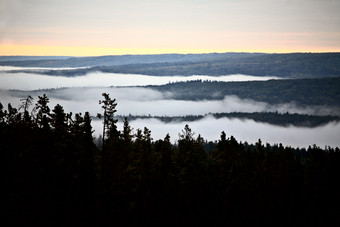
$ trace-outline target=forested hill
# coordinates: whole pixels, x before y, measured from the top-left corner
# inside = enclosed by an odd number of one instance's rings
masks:
[[[340,76],[340,53],[317,54],[297,53],[295,54],[272,54],[256,55],[239,58],[224,59],[213,61],[183,62],[172,63],[142,64],[125,66],[107,67],[102,67],[95,69],[99,71],[115,73],[128,73],[160,76],[187,75],[185,76],[196,75],[210,75],[217,76],[235,74],[241,74],[259,76],[274,76],[288,78],[315,78]]]
[[[234,95],[242,99],[248,99],[274,104],[287,103],[294,102],[299,105],[303,105],[307,106],[312,105],[336,107],[340,107],[340,78],[326,78],[322,79],[307,79],[285,80],[254,81],[242,82],[227,82],[205,81],[197,80],[199,81],[180,82],[157,86],[145,86],[161,92],[171,92],[171,99],[188,100],[214,100],[218,99],[222,100],[226,96]]]
[[[280,54],[270,54],[232,53],[219,54],[216,53],[212,54],[198,54],[184,55],[178,54],[156,55],[133,55],[111,56],[80,58],[74,58],[58,60],[26,61],[0,61],[0,65],[5,65],[31,67],[35,66],[44,67],[90,67],[85,69],[63,70],[50,70],[39,73],[51,75],[69,76],[82,75],[94,71],[98,71],[112,73],[126,73],[163,76],[184,75],[188,76],[193,75],[210,75],[217,76],[235,74],[241,74],[259,76],[274,76],[288,78],[307,78],[336,77],[340,76],[340,53],[302,53]]]
[[[119,115],[117,117],[121,122],[126,118],[131,121],[138,119],[157,119],[161,121],[166,123],[175,122],[191,122],[195,121],[200,120],[207,117],[213,117],[217,119],[222,118],[236,119],[247,120],[254,120],[255,122],[259,122],[268,123],[273,125],[284,126],[284,127],[288,126],[293,125],[297,127],[318,127],[326,124],[330,122],[340,122],[340,116],[323,116],[300,114],[295,113],[293,114],[287,113],[269,112],[254,112],[250,113],[242,112],[233,112],[229,113],[211,113],[203,115],[197,115],[175,116],[162,116],[140,115],[131,115],[127,116]]]
[[[339,212],[335,208],[340,202],[340,148],[311,146],[304,148],[285,147],[281,144],[263,144],[260,138],[255,145],[240,141],[222,131],[219,140],[208,142],[198,135],[186,124],[175,145],[171,143],[170,136],[164,130],[164,139],[153,140],[151,130],[147,128],[132,130],[128,120],[124,119],[123,130],[118,130],[114,113],[117,103],[104,92],[104,99],[99,101],[103,115],[103,136],[98,148],[94,143],[91,117],[88,112],[74,114],[65,112],[63,106],[58,104],[50,109],[49,99],[44,93],[34,105],[32,97],[23,100],[22,108],[16,109],[9,104],[7,110],[0,104],[0,137],[2,193],[2,221],[4,226],[10,223],[14,226],[339,226]],[[37,111],[28,111],[33,104]]]
[[[333,115],[339,115],[340,111],[340,77],[335,78],[311,79],[294,79],[259,81],[233,82],[204,81],[200,80],[183,82],[170,83],[163,85],[156,85],[142,86],[140,87],[155,90],[164,94],[164,98],[168,99],[197,101],[200,100],[224,100],[226,96],[235,96],[242,100],[246,99],[266,103],[273,105],[292,103],[300,107],[308,107],[312,106],[320,108],[328,111],[321,111]],[[71,89],[76,92],[80,93],[92,88],[80,88],[49,89],[29,91],[12,90],[8,91],[12,96],[19,97],[25,97],[29,95],[39,95],[43,92],[52,97],[58,94],[61,98],[65,89]],[[332,110],[330,113],[328,110]]]

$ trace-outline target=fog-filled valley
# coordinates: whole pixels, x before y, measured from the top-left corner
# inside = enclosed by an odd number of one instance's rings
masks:
[[[172,54],[150,55],[123,55],[111,56],[89,57],[77,57],[62,59],[49,59],[46,57],[41,60],[34,59],[25,61],[18,58],[0,58],[0,65],[5,66],[65,68],[73,67],[73,70],[60,70],[46,69],[43,73],[48,75],[71,76],[84,75],[91,72],[97,72],[133,74],[161,76],[173,76],[180,75],[184,76],[199,75],[221,76],[226,75],[240,74],[258,76],[275,76],[285,78],[317,78],[334,77],[340,75],[340,71],[338,67],[340,60],[340,53],[300,53],[278,54],[250,53],[211,53],[209,54]],[[26,71],[22,69],[18,71]]]
[[[54,57],[0,57],[0,141],[0,148],[3,159],[6,216],[15,224],[36,223],[40,224],[104,226],[108,225],[127,226],[202,226],[271,226],[275,225],[294,226],[312,225],[323,226],[338,226],[338,213],[328,201],[338,204],[340,187],[338,183],[340,171],[340,77],[338,68],[339,54],[292,54],[284,55],[244,54],[117,56],[78,58]]]
[[[6,67],[0,66],[1,80],[0,89],[34,90],[55,88],[72,87],[98,87],[121,86],[134,86],[157,85],[161,85],[173,82],[196,80],[223,81],[263,81],[271,79],[279,79],[278,77],[270,76],[260,77],[245,75],[229,75],[217,77],[204,75],[182,76],[154,76],[131,74],[121,74],[97,72],[89,73],[85,75],[72,77],[56,76],[50,76],[42,74],[26,73],[22,72],[16,73],[6,72],[16,68],[33,70],[37,72],[43,68],[40,68]]]
[[[128,226],[165,227],[216,226],[241,227],[245,226],[340,227],[339,205],[340,200],[340,0],[287,0],[283,1],[267,0],[197,0],[179,1],[161,0],[96,0],[73,1],[59,0],[0,0],[0,107],[1,213],[0,226]]]
[[[94,136],[98,137],[101,133],[102,122],[94,117],[102,111],[98,101],[102,98],[101,93],[107,93],[118,102],[116,115],[168,116],[205,115],[211,113],[220,113],[243,112],[247,113],[260,112],[296,113],[310,115],[331,115],[340,116],[340,106],[336,101],[339,94],[339,89],[335,90],[334,102],[331,98],[328,104],[321,99],[316,104],[302,103],[292,94],[292,99],[274,99],[274,95],[263,94],[275,103],[270,103],[256,96],[247,87],[238,94],[224,95],[219,88],[215,90],[209,87],[213,81],[224,82],[238,81],[238,84],[225,83],[218,86],[223,87],[229,87],[242,86],[245,81],[259,81],[263,84],[272,83],[282,79],[274,76],[260,77],[245,75],[205,76],[201,75],[185,76],[154,76],[131,74],[119,74],[96,72],[89,73],[85,75],[72,77],[54,76],[41,74],[43,68],[21,68],[4,66],[0,68],[0,102],[5,106],[10,102],[15,108],[21,104],[20,100],[30,95],[36,100],[45,93],[50,100],[50,109],[58,104],[63,105],[65,112],[82,113],[89,111],[93,119]],[[339,146],[340,125],[338,121],[332,121],[314,128],[297,126],[292,124],[285,127],[261,122],[256,122],[252,119],[222,118],[217,119],[209,115],[202,119],[191,122],[162,122],[157,119],[135,119],[129,123],[136,130],[145,126],[151,130],[154,140],[160,139],[169,133],[174,144],[185,124],[189,124],[197,135],[199,134],[208,141],[213,141],[219,139],[219,134],[223,131],[239,140],[254,143],[260,138],[265,142],[270,144],[281,143],[288,146],[301,147],[316,144],[320,146]],[[319,96],[317,92],[313,92],[310,99],[316,101]],[[333,84],[330,90],[336,88],[337,79],[326,84]],[[33,71],[29,73],[23,72],[9,72],[16,69]],[[285,93],[274,89],[276,98]],[[190,88],[188,81],[197,81]],[[302,88],[297,86],[292,92],[296,92]],[[118,127],[122,128],[122,121],[118,121]],[[303,95],[304,100],[309,99]],[[206,85],[203,81],[209,81]],[[287,86],[291,86],[289,81]],[[305,84],[305,80],[300,82]],[[305,89],[310,89],[313,85]],[[327,93],[326,98],[330,97]],[[70,70],[65,68],[61,70]]]

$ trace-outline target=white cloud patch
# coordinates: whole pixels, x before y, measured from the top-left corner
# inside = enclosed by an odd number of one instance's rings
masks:
[[[225,82],[232,81],[249,81],[260,80],[279,79],[276,77],[261,77],[236,74],[236,75],[221,76],[217,77],[213,76],[196,75],[190,76],[152,76],[132,74],[123,74],[109,73],[95,72],[89,73],[83,76],[70,77],[41,75],[30,73],[10,73],[6,71],[14,67],[0,67],[0,89],[9,89],[30,90],[43,89],[67,87],[98,87],[121,86],[133,86],[156,85],[162,85],[170,82],[174,82],[196,80],[225,81]],[[29,68],[20,68],[20,70],[31,69]]]
[[[115,98],[117,103],[117,114],[126,115],[143,115],[166,116],[203,115],[208,113],[231,112],[275,112],[284,113],[286,112],[293,113],[321,115],[339,115],[340,110],[324,106],[300,107],[293,103],[270,105],[264,102],[259,102],[248,99],[241,99],[235,96],[227,96],[222,100],[202,100],[198,101],[182,100],[176,100],[172,99],[172,93],[168,93],[164,94],[158,91],[147,88],[141,88],[125,87],[121,88],[111,87],[105,88],[67,88],[54,90],[36,91],[8,91],[0,90],[0,100],[3,104],[12,103],[14,106],[20,103],[19,99],[24,98],[30,95],[36,99],[44,93],[50,98],[50,107],[59,103],[64,106],[65,110],[69,112],[83,112],[88,111],[93,115],[100,111],[100,107],[98,101],[102,99],[102,93],[108,93],[112,99]]]
[[[150,129],[153,140],[164,139],[167,133],[169,133],[172,142],[176,142],[179,138],[178,134],[181,133],[187,123],[194,133],[195,139],[199,134],[205,139],[209,141],[214,141],[219,139],[222,131],[225,131],[228,137],[233,136],[239,141],[251,143],[256,143],[260,138],[263,143],[276,144],[282,143],[285,146],[300,147],[300,148],[315,144],[321,147],[327,146],[336,147],[340,147],[340,142],[339,138],[340,132],[340,124],[331,123],[317,128],[300,128],[291,126],[289,127],[281,127],[263,123],[258,123],[252,120],[248,120],[230,119],[226,118],[216,119],[212,117],[206,117],[201,120],[193,122],[167,123],[164,123],[156,119],[139,119],[129,122],[135,133],[138,128],[142,129],[146,127]],[[98,136],[102,130],[102,125],[101,121],[93,121],[92,125],[95,131],[94,135]],[[119,121],[118,126],[119,131],[123,129],[123,123]]]

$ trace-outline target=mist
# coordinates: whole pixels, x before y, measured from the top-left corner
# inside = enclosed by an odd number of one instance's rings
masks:
[[[225,96],[223,100],[202,100],[198,101],[182,100],[174,100],[172,92],[162,93],[153,89],[138,87],[124,87],[120,88],[114,87],[107,87],[105,88],[67,88],[54,90],[34,91],[10,91],[0,90],[0,101],[4,104],[10,103],[14,106],[19,106],[21,98],[25,98],[30,94],[36,101],[44,92],[50,99],[50,106],[54,106],[57,104],[61,104],[67,112],[83,112],[87,111],[94,116],[101,111],[98,101],[102,99],[102,93],[108,93],[111,98],[115,98],[117,103],[117,114],[122,115],[143,115],[164,116],[204,115],[209,113],[232,112],[266,112],[293,113],[317,115],[339,115],[339,109],[321,106],[300,107],[294,103],[287,103],[272,105],[264,102],[260,102],[248,99],[241,99],[236,96]]]
[[[134,86],[157,85],[163,85],[171,82],[175,82],[195,80],[226,81],[224,82],[233,81],[254,81],[276,79],[280,79],[276,77],[261,77],[236,74],[238,75],[230,75],[217,77],[213,76],[196,75],[190,76],[152,76],[132,74],[123,74],[95,72],[87,74],[83,76],[66,77],[62,76],[52,76],[30,73],[10,73],[0,67],[0,89],[36,90],[41,89],[59,88],[66,87],[98,87],[121,86]]]
[[[318,115],[340,115],[340,110],[325,106],[300,107],[294,103],[286,103],[274,105],[249,99],[241,99],[236,96],[226,96],[221,100],[204,100],[194,101],[173,99],[174,94],[170,92],[163,93],[149,88],[137,87],[110,87],[114,86],[155,85],[165,84],[171,82],[202,79],[201,80],[236,81],[275,79],[271,77],[257,77],[242,75],[235,75],[215,77],[209,76],[186,76],[162,77],[128,74],[90,73],[84,76],[70,77],[49,76],[30,73],[10,73],[2,71],[0,75],[0,101],[5,107],[9,102],[14,107],[18,107],[21,99],[31,95],[34,99],[34,103],[38,100],[38,96],[45,94],[51,99],[49,105],[52,110],[57,103],[64,107],[65,112],[82,113],[88,111],[93,117],[102,112],[98,101],[103,99],[102,93],[108,93],[111,98],[115,98],[118,105],[116,114],[123,115],[179,116],[192,115],[203,115],[211,113],[232,112],[265,112],[294,113]],[[208,116],[198,121],[192,122],[170,123],[166,124],[155,119],[139,119],[129,122],[134,129],[148,127],[152,132],[153,140],[163,139],[168,132],[171,136],[172,142],[176,142],[178,135],[187,123],[197,135],[200,134],[204,138],[211,141],[218,140],[222,131],[226,132],[228,136],[233,135],[237,140],[255,143],[260,138],[265,143],[282,143],[287,146],[304,147],[315,144],[322,146],[340,146],[340,124],[330,123],[324,126],[316,128],[282,127],[246,120],[230,119],[226,118],[216,119]],[[94,134],[97,138],[102,131],[101,121],[94,119],[92,124],[95,131]],[[118,127],[122,130],[122,122],[118,122]],[[62,87],[66,87],[61,89],[49,89]],[[48,89],[42,91],[37,89]]]
[[[108,88],[69,88],[54,90],[38,91],[10,91],[0,90],[0,101],[5,107],[9,102],[14,107],[18,107],[20,103],[20,98],[24,98],[30,95],[34,98],[35,103],[44,92],[49,97],[50,101],[49,105],[51,109],[57,104],[63,105],[65,112],[82,113],[89,111],[92,116],[102,112],[102,110],[98,102],[104,98],[100,95],[104,92],[109,93],[111,98],[116,98],[117,105],[116,110],[116,114],[123,115],[138,115],[169,116],[202,115],[210,113],[227,112],[252,112],[271,111],[311,114],[322,113],[326,114],[328,110],[324,107],[315,107],[301,108],[292,103],[276,105],[270,105],[267,103],[250,100],[241,99],[235,96],[227,96],[222,100],[214,100],[210,101],[206,100],[196,101],[174,100],[171,93],[163,94],[152,89],[128,87],[121,88],[112,87]],[[228,136],[232,135],[240,141],[251,143],[255,143],[259,138],[266,143],[282,143],[286,146],[303,147],[310,145],[316,144],[322,147],[326,145],[333,146],[340,146],[340,124],[330,123],[324,126],[316,128],[285,127],[275,126],[264,123],[258,123],[251,120],[246,120],[230,119],[226,118],[216,119],[208,115],[208,116],[198,121],[192,122],[170,123],[166,124],[156,119],[140,119],[130,122],[131,125],[134,129],[148,127],[152,132],[152,136],[155,140],[164,138],[167,133],[171,135],[172,142],[176,142],[178,135],[187,123],[197,135],[199,134],[206,139],[211,141],[218,140],[222,131],[226,132]],[[98,137],[102,130],[101,121],[93,119],[92,125],[95,131],[94,136]],[[122,122],[118,122],[118,128],[122,129]]]
[[[340,124],[332,122],[323,126],[315,128],[301,128],[292,126],[286,127],[281,127],[263,123],[259,123],[252,120],[244,120],[224,118],[216,119],[210,116],[208,116],[200,120],[192,122],[164,123],[156,119],[139,119],[130,122],[130,126],[134,129],[134,133],[138,128],[142,129],[146,127],[151,130],[151,136],[153,140],[164,139],[164,138],[168,132],[174,144],[179,138],[178,134],[181,133],[187,123],[194,133],[196,139],[199,133],[206,141],[215,141],[220,139],[221,132],[225,131],[227,137],[233,136],[239,141],[251,143],[256,143],[260,138],[263,143],[276,144],[282,143],[285,146],[297,147],[301,148],[311,146],[315,144],[321,147],[329,146],[334,147],[340,147],[340,142],[339,138],[340,132]],[[95,130],[94,134],[97,138],[102,130],[102,122],[98,120],[92,121],[93,130]],[[118,129],[123,130],[123,122],[118,122]]]

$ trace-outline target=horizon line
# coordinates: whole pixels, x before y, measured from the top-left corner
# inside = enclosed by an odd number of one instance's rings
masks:
[[[134,54],[134,53],[118,54],[114,54],[92,55],[42,55],[20,54],[8,54],[10,55],[4,54],[5,55],[0,54],[0,57],[96,57],[115,56],[134,56],[155,55],[190,55],[211,54],[226,54],[231,53],[239,54],[237,53],[254,54],[331,54],[340,53],[340,51],[314,51],[316,52],[310,51],[304,51],[282,52],[260,52],[254,51],[256,52],[246,51],[229,51],[225,52],[210,52],[194,53],[196,52],[190,53],[171,52],[165,53],[138,53]]]
[[[242,48],[180,48],[144,48],[110,47],[80,46],[62,46],[26,45],[0,44],[0,56],[52,56],[75,57],[84,57],[107,56],[137,55],[145,55],[186,54],[201,54],[224,53],[252,53],[275,54],[304,53],[336,53],[340,52],[340,49],[336,48],[314,48],[302,47],[298,49],[292,48],[248,48],[250,49]]]

